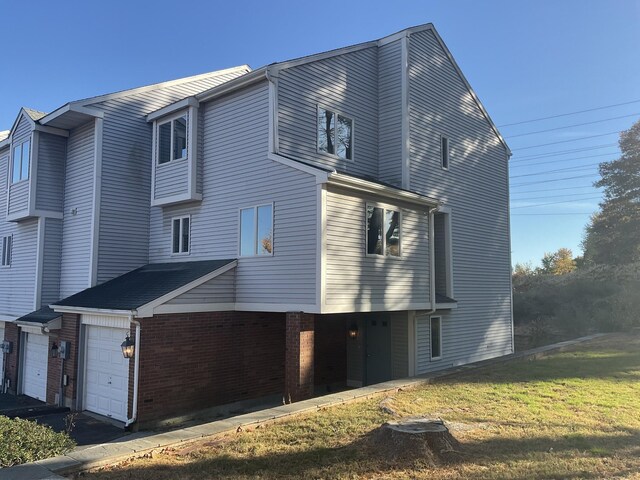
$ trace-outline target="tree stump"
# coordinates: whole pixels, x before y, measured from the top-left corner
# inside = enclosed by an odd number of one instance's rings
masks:
[[[433,466],[440,461],[452,461],[459,453],[460,444],[450,432],[442,420],[437,420],[422,418],[407,418],[396,421],[389,421],[373,432],[372,438],[373,444],[380,454],[391,460],[419,459]]]

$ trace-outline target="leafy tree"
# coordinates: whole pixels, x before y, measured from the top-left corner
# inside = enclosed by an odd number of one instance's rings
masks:
[[[619,143],[621,154],[620,159],[601,163],[599,167],[601,179],[593,185],[604,188],[604,198],[600,205],[600,211],[592,216],[586,230],[583,245],[586,261],[593,264],[608,264],[617,265],[640,260],[640,120],[628,130],[621,133]]]
[[[561,248],[553,253],[545,253],[541,261],[542,266],[536,272],[542,274],[562,275],[571,272],[576,269],[576,262],[573,258],[573,255],[571,250],[567,248]]]

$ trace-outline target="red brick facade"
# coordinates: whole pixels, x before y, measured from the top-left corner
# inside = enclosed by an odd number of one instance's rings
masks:
[[[192,411],[242,400],[283,393],[284,385],[285,340],[285,315],[280,313],[211,312],[205,313],[158,315],[141,321],[141,335],[140,344],[136,354],[140,356],[140,372],[138,406],[138,421],[143,422],[182,414]],[[130,368],[130,392],[133,392],[133,359]]]
[[[315,336],[314,359],[315,366],[314,373],[315,385],[328,387],[346,385],[347,373],[347,321],[349,317],[342,315],[317,315],[315,322]]]
[[[5,376],[9,379],[10,383],[9,391],[15,394],[17,389],[18,369],[18,364],[20,345],[19,337],[20,335],[19,329],[14,323],[5,322],[5,339],[12,343],[12,352],[5,357]]]
[[[54,342],[59,346],[61,341],[67,341],[70,347],[68,358],[64,362],[64,373],[68,378],[67,385],[62,387],[65,406],[75,406],[75,402],[77,391],[78,359],[80,316],[76,314],[63,314],[61,330],[54,332],[58,335],[49,337],[49,351]],[[62,359],[56,358],[49,358],[48,363],[47,394],[46,398],[48,403],[53,404],[56,400],[56,394],[59,394],[61,390],[61,371]]]
[[[286,400],[293,402],[312,397],[314,389],[314,332],[315,319],[313,314],[307,314],[300,312],[287,312],[286,317],[286,351],[285,374],[285,390]]]

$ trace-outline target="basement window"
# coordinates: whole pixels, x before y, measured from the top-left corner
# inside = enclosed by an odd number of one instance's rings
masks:
[[[172,218],[172,254],[176,255],[185,254],[189,254],[190,248],[190,216]]]
[[[12,235],[2,237],[1,259],[0,266],[7,267],[11,265],[12,249]]]
[[[173,161],[187,158],[187,141],[188,115],[184,113],[161,123],[158,123],[156,128],[157,148],[156,152],[158,164],[164,164]]]

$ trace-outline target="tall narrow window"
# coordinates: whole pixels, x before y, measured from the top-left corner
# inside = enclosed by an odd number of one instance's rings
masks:
[[[353,120],[345,116],[318,106],[317,115],[317,146],[318,152],[326,153],[338,156],[340,158],[349,160],[353,158]]]
[[[271,255],[273,252],[273,204],[269,204],[260,206],[240,209],[240,256]]]
[[[1,266],[11,266],[12,246],[12,236],[10,235],[2,238],[1,259]]]
[[[183,115],[158,125],[157,130],[157,160],[160,165],[175,160],[183,159],[187,157],[187,128],[188,122],[187,115]]]
[[[30,156],[30,141],[28,140],[21,144],[14,146],[12,164],[12,184],[29,178]]]
[[[400,257],[401,253],[401,216],[399,211],[375,206],[368,205],[366,212],[366,243],[368,255],[377,255],[395,257]]]
[[[172,219],[172,254],[188,254],[190,250],[190,216],[181,217]]]
[[[453,297],[453,272],[451,234],[451,212],[448,210],[438,212],[434,214],[434,256],[435,278],[435,288],[436,294],[450,298]]]
[[[449,167],[449,139],[446,137],[442,136],[441,139],[441,165],[443,169],[448,169]]]
[[[430,327],[431,349],[431,359],[434,360],[440,359],[442,356],[442,332],[441,317],[430,317]]]

